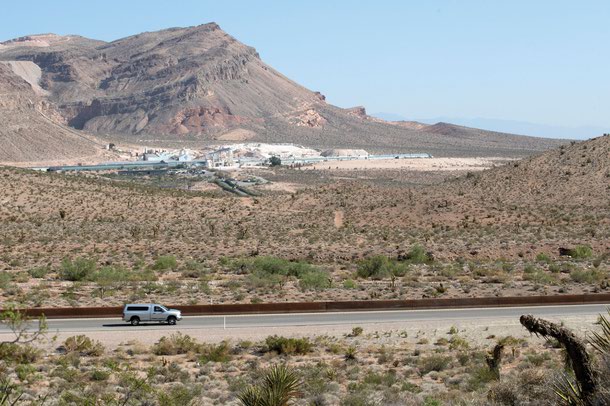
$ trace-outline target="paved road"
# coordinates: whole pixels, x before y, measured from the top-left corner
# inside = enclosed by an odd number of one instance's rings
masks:
[[[578,317],[595,316],[601,313],[606,313],[608,305],[568,305],[564,306],[549,306],[488,308],[397,311],[352,312],[332,313],[282,314],[252,315],[210,316],[187,316],[179,323],[178,327],[155,324],[143,324],[137,327],[133,327],[120,321],[120,317],[115,318],[85,319],[57,319],[49,320],[49,331],[54,332],[77,332],[100,331],[115,332],[141,330],[181,330],[209,328],[222,328],[225,321],[227,329],[238,328],[263,329],[267,327],[295,327],[302,326],[307,333],[307,327],[316,326],[360,325],[378,323],[386,323],[441,321],[468,321],[485,320],[490,322],[510,319],[517,321],[520,315],[529,314],[558,320],[569,317]],[[0,326],[0,333],[7,332],[6,326]]]

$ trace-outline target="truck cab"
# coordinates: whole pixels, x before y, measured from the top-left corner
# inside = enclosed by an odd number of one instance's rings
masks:
[[[181,311],[176,309],[171,309],[159,304],[126,304],[123,309],[123,320],[130,323],[134,326],[138,325],[142,322],[151,322],[166,323],[170,325],[174,325],[182,319]]]

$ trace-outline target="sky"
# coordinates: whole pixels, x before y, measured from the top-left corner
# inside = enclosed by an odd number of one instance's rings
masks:
[[[255,47],[264,61],[295,81],[315,91],[321,91],[331,103],[344,107],[364,105],[369,113],[424,120],[439,118],[484,123],[488,126],[530,124],[562,129],[567,136],[586,139],[598,131],[610,131],[610,0],[555,1],[393,0],[226,1],[189,1],[125,0],[119,1],[33,0],[27,2],[3,1],[0,8],[0,41],[36,33],[76,34],[108,41],[142,32],[178,26],[192,26],[214,21],[224,30],[242,42]]]

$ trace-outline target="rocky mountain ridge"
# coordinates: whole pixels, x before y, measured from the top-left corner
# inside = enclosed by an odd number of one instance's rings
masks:
[[[43,97],[57,112],[58,124],[111,139],[139,143],[161,142],[167,145],[228,140],[236,141],[293,142],[321,148],[343,147],[398,151],[429,152],[438,155],[475,155],[522,156],[558,145],[559,141],[488,132],[461,127],[447,133],[416,122],[386,122],[368,115],[363,107],[344,109],[329,104],[320,92],[311,91],[284,76],[263,62],[255,49],[241,43],[220,29],[216,23],[193,27],[168,29],[155,32],[147,32],[110,42],[97,41],[78,36],[34,35],[3,42],[0,48],[0,61],[7,63],[28,63],[40,70],[39,86]]]

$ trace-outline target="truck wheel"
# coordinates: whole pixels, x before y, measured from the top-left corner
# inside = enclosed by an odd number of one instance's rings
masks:
[[[130,319],[130,321],[132,326],[138,326],[140,322],[140,318],[135,316]]]
[[[177,321],[176,317],[172,316],[168,317],[167,321],[169,325],[175,325]]]

